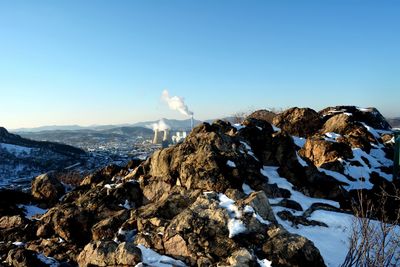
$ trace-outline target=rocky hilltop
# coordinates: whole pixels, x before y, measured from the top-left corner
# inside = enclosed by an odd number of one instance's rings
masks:
[[[351,222],[354,218],[351,207],[357,193],[363,190],[373,202],[375,193],[384,188],[389,192],[394,189],[392,179],[393,135],[390,126],[375,108],[363,109],[347,106],[327,108],[319,112],[306,108],[292,108],[265,120],[262,112],[235,125],[222,121],[198,125],[182,143],[156,152],[145,161],[132,161],[125,167],[109,166],[86,177],[74,188],[65,187],[51,173],[38,176],[32,183],[32,194],[0,191],[0,257],[5,266],[306,266],[338,266],[345,260],[351,232]],[[381,208],[397,215],[399,202],[394,199]]]

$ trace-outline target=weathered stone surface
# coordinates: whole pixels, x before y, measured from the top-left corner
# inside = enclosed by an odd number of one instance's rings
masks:
[[[274,118],[276,115],[277,114],[273,112],[268,110],[258,110],[250,114],[247,118],[249,118],[266,121],[269,123],[272,123]]]
[[[31,191],[34,198],[48,202],[53,203],[57,202],[58,200],[65,192],[64,186],[61,183],[61,182],[56,179],[52,173],[47,173],[36,177],[32,182],[32,187]]]
[[[92,242],[86,245],[82,252],[79,255],[77,259],[78,264],[82,267],[95,266],[136,266],[141,260],[141,251],[135,246],[126,242],[118,244],[112,241],[95,241],[97,242]]]
[[[325,266],[324,262],[318,250],[313,243],[305,238],[295,234],[292,234],[278,227],[270,229],[267,233],[269,239],[264,245],[262,249],[267,256],[268,259],[272,261],[273,266],[296,266],[300,267],[315,266]]]
[[[309,108],[302,108],[294,107],[276,115],[273,120],[273,124],[280,128],[284,131],[292,135],[303,137],[309,136],[313,134],[318,130],[322,123],[320,116],[317,112]]]
[[[308,138],[303,148],[299,151],[299,155],[303,157],[307,158],[312,162],[313,162],[315,166],[320,167],[325,164],[334,162],[340,159],[348,159],[354,157],[351,149],[348,145],[344,143],[332,142],[322,139],[316,138]]]
[[[37,255],[35,252],[22,248],[17,248],[9,251],[6,261],[6,263],[10,265],[10,266],[19,267],[43,267],[48,266],[38,259]]]

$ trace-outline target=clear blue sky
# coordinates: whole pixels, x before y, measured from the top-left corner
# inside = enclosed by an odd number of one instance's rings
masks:
[[[0,1],[0,125],[10,128],[70,124],[118,124],[165,117],[184,119],[179,113],[169,110],[160,100],[162,89],[168,89],[171,95],[183,96],[197,119],[209,119],[251,109],[271,107],[309,106],[317,110],[329,105],[348,104],[378,107],[386,116],[400,116],[400,1],[331,0],[299,1],[190,0],[94,1],[57,0],[58,1]]]

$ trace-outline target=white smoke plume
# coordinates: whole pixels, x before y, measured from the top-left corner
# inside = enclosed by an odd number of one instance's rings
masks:
[[[166,102],[168,105],[170,109],[179,111],[181,113],[187,116],[193,116],[193,112],[189,110],[187,105],[185,103],[183,98],[178,96],[170,96],[168,90],[164,90],[162,93],[162,100]]]
[[[156,123],[151,124],[150,126],[154,131],[158,130],[159,131],[164,131],[171,128],[170,127],[164,120],[165,119],[162,119],[160,120]]]

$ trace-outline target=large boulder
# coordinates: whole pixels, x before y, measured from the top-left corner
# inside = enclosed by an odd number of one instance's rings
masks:
[[[371,148],[371,143],[376,143],[377,141],[375,137],[370,133],[366,127],[354,118],[351,114],[345,113],[341,113],[330,116],[325,122],[322,127],[320,131],[321,134],[334,133],[342,135],[336,141],[341,142],[348,143],[351,147],[356,148],[360,148],[368,152]]]
[[[313,243],[304,237],[294,234],[292,234],[279,227],[275,227],[268,230],[267,234],[269,238],[262,248],[268,259],[272,261],[273,266],[284,266],[307,267],[312,266],[317,267],[321,267],[325,266],[323,259],[318,250]]]
[[[36,199],[42,201],[49,203],[56,203],[59,199],[65,192],[65,189],[61,182],[51,173],[47,173],[36,177],[32,182],[31,189],[32,196]]]
[[[37,253],[33,251],[22,248],[17,248],[9,251],[6,261],[6,262],[9,266],[20,267],[44,267],[48,266],[48,265],[41,261],[38,257]]]
[[[258,110],[250,114],[247,118],[248,119],[252,118],[253,119],[261,120],[265,121],[269,123],[272,123],[274,118],[277,115],[273,112],[268,110],[263,109],[265,110]]]
[[[142,261],[142,257],[140,249],[132,244],[123,242],[123,243],[118,244],[112,241],[95,241],[87,244],[77,258],[77,261],[80,267],[99,266],[123,266],[127,267],[131,266],[135,266]]]
[[[273,120],[273,124],[280,128],[284,131],[294,136],[307,137],[315,133],[320,127],[322,123],[320,116],[317,112],[309,108],[301,108],[295,107],[287,110],[275,116]]]
[[[351,148],[345,143],[333,142],[318,138],[309,138],[306,142],[302,149],[299,151],[299,155],[303,157],[308,158],[315,166],[324,168],[325,166],[329,168],[329,165],[332,165],[335,161],[338,166],[337,168],[342,165],[337,161],[340,159],[348,159],[354,157]]]
[[[353,121],[362,122],[376,129],[389,130],[391,129],[391,127],[384,117],[377,109],[372,107],[366,108],[361,108],[354,106],[337,106],[333,107],[328,107],[318,112],[325,120],[330,118],[332,116],[339,114],[344,114],[352,117]]]

